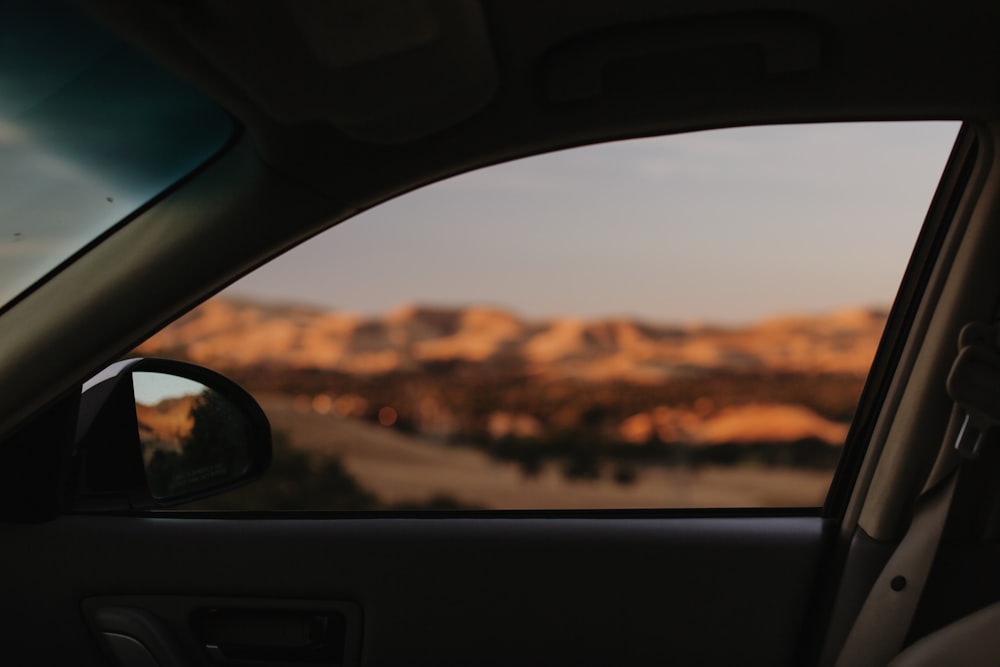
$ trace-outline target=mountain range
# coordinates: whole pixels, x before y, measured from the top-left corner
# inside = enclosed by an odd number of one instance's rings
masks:
[[[379,316],[366,316],[310,307],[269,304],[218,297],[192,311],[138,347],[139,354],[179,354],[198,363],[219,368],[254,366],[337,371],[354,375],[374,375],[421,368],[433,363],[454,362],[491,366],[504,363],[543,376],[601,381],[614,379],[642,383],[659,383],[668,379],[723,371],[747,372],[840,373],[863,376],[869,369],[887,314],[879,309],[850,309],[824,314],[777,317],[742,326],[674,325],[619,318],[589,320],[573,318],[525,319],[506,309],[477,306],[462,307],[404,306]]]

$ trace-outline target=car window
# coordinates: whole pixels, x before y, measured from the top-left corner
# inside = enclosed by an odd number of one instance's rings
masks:
[[[959,124],[908,122],[771,126],[725,129],[588,146],[493,166],[415,191],[349,220],[272,262],[182,318],[140,346],[137,353],[184,358],[225,372],[253,392],[273,422],[276,458],[269,474],[246,488],[199,503],[197,507],[279,509],[817,507],[823,503],[894,296]]]

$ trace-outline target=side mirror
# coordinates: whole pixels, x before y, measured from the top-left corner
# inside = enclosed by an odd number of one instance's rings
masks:
[[[77,480],[76,510],[128,510],[170,507],[231,490],[261,476],[271,461],[271,435],[269,422],[256,401],[241,387],[219,374],[196,365],[165,359],[139,358],[115,363],[84,384],[76,437]]]

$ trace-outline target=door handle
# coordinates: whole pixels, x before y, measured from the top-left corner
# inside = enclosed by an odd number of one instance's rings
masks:
[[[101,635],[109,651],[114,657],[120,667],[190,667],[190,661],[182,655],[170,633],[157,617],[141,609],[126,607],[104,607],[95,611],[94,618]]]
[[[208,608],[194,612],[192,623],[208,654],[220,664],[241,665],[293,664],[302,667],[328,667],[343,664],[346,634],[346,619],[342,613],[335,611],[260,610],[228,608]]]

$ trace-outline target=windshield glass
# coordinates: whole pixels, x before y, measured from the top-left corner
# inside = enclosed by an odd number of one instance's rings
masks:
[[[216,105],[100,29],[79,12],[59,1],[6,2],[0,8],[0,308],[70,257],[211,157],[225,144],[234,129],[230,118]]]

